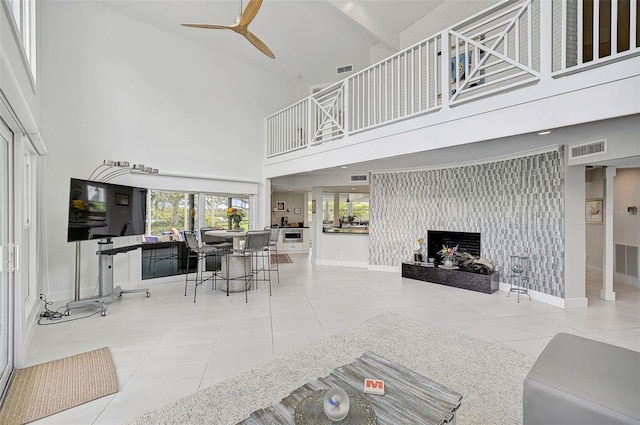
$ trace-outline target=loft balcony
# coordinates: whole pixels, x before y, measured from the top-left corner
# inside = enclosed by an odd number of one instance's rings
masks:
[[[292,160],[357,144],[361,147],[369,141],[405,132],[411,128],[430,128],[448,122],[466,120],[493,111],[492,119],[507,119],[506,111],[518,108],[523,113],[535,110],[546,115],[546,119],[530,116],[539,126],[556,127],[638,113],[637,90],[640,71],[640,38],[638,2],[621,0],[567,1],[526,0],[502,2],[285,108],[266,118],[266,167],[268,175],[311,169],[310,163],[295,167],[282,165]],[[578,117],[569,113],[555,114],[572,102],[579,102],[585,96],[591,96],[601,104]],[[426,150],[446,146],[447,140],[436,140],[438,132],[432,132],[428,141],[418,146],[400,148],[399,153],[410,153],[411,149]],[[536,130],[525,123],[511,134]],[[467,142],[501,134],[488,132]]]

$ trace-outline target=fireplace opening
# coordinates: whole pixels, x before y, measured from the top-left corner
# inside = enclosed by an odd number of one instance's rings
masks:
[[[429,230],[427,234],[427,249],[428,257],[435,259],[436,264],[441,264],[442,260],[438,253],[444,245],[451,248],[457,245],[459,248],[459,252],[466,252],[476,257],[480,257],[481,237],[481,233],[467,232],[437,231]]]

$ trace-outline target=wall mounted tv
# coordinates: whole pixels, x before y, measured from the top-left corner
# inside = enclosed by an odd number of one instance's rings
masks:
[[[68,242],[70,242],[144,234],[145,229],[147,189],[135,187],[71,178],[69,193]]]

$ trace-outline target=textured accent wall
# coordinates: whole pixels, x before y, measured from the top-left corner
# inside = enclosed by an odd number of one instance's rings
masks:
[[[427,236],[427,230],[481,232],[481,255],[493,262],[501,272],[501,282],[508,282],[505,268],[511,254],[524,254],[530,256],[532,290],[564,298],[564,150],[560,148],[553,151],[512,159],[476,165],[417,171],[371,173],[370,185],[370,265],[399,266],[410,258],[418,238]]]

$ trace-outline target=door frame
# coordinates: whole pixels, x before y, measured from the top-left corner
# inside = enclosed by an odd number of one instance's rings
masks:
[[[0,261],[8,260],[3,264],[7,269],[7,283],[8,287],[7,296],[7,333],[8,337],[7,356],[7,362],[6,369],[0,371],[0,393],[3,397],[15,368],[16,329],[15,312],[15,294],[16,280],[14,263],[15,243],[15,201],[14,194],[15,182],[14,175],[15,143],[16,133],[10,122],[5,119],[6,116],[0,108],[0,125],[2,125],[2,130],[8,129],[9,137],[7,148],[7,192],[6,197],[8,201],[7,212],[7,252],[3,252],[0,257]],[[3,134],[2,139],[6,139]],[[3,145],[0,149],[4,149]]]

